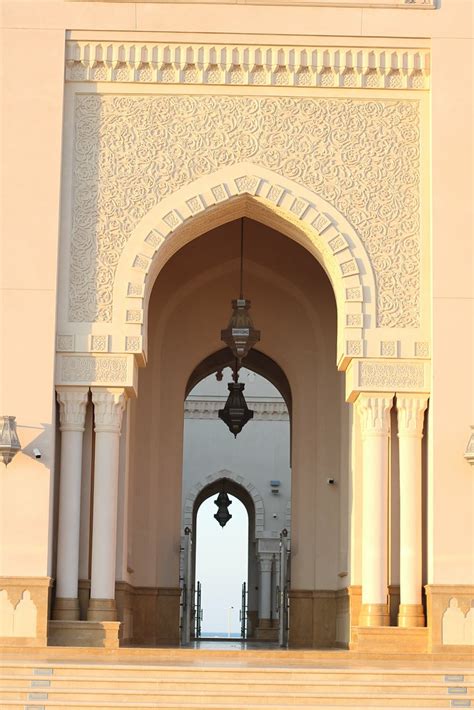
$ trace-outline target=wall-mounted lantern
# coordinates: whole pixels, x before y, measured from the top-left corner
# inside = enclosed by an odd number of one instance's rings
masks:
[[[16,417],[12,416],[0,416],[0,460],[7,466],[13,458],[21,449],[21,445],[17,434],[16,425]]]
[[[474,465],[474,425],[471,425],[472,432],[468,441],[466,449],[464,455],[465,459],[472,465]]]

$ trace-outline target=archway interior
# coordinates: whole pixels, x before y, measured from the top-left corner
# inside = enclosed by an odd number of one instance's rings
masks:
[[[240,214],[236,219],[206,233],[179,249],[159,272],[150,297],[147,320],[149,349],[147,365],[139,372],[138,397],[130,403],[129,420],[129,521],[128,528],[129,544],[127,557],[121,560],[123,580],[134,586],[138,612],[134,614],[133,639],[139,642],[176,642],[179,632],[180,584],[180,550],[183,532],[183,440],[185,424],[183,402],[193,386],[228,361],[220,336],[229,321],[232,300],[239,296],[240,248]],[[349,447],[350,433],[343,377],[336,369],[337,322],[335,297],[328,277],[316,259],[295,241],[268,226],[246,218],[244,258],[244,296],[251,300],[251,314],[262,338],[247,361],[255,376],[263,375],[277,386],[287,412],[291,411],[291,539],[292,548],[291,573],[292,588],[313,594],[311,590],[336,590],[347,581],[349,548],[347,519],[349,504],[346,493],[349,463],[343,454]],[[266,421],[250,421],[236,441],[213,411],[218,438],[242,445],[254,425],[266,426]],[[158,610],[153,628],[141,621],[141,611],[149,602],[148,589],[156,590]],[[274,512],[271,507],[257,514],[261,533],[268,529]],[[283,476],[267,470],[264,486],[270,502],[279,498],[271,492],[270,480],[283,480]],[[209,475],[221,477],[222,464],[203,468],[202,479]],[[206,426],[207,404],[203,404],[203,420],[193,413],[196,431]],[[254,475],[255,456],[250,457],[244,470]],[[273,422],[286,429],[289,441],[289,413],[286,420]],[[341,481],[337,488],[326,485],[329,476]],[[279,530],[288,526],[285,514],[277,520]],[[223,381],[223,402],[227,395],[227,374]],[[246,478],[245,472],[231,470],[232,474]],[[266,452],[260,442],[255,453]],[[288,446],[284,464],[289,470]],[[250,384],[246,384],[245,395],[250,394]]]

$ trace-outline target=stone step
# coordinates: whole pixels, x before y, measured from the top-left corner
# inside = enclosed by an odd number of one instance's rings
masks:
[[[98,679],[105,677],[122,682],[124,679],[149,681],[167,679],[172,680],[177,676],[184,681],[192,680],[198,675],[201,679],[232,682],[244,679],[259,681],[267,681],[271,673],[272,681],[295,681],[300,683],[345,680],[357,682],[376,682],[388,679],[395,682],[436,682],[453,684],[460,683],[474,684],[474,670],[470,668],[440,668],[439,672],[431,668],[394,668],[390,666],[357,668],[351,663],[333,667],[278,667],[267,665],[252,667],[224,665],[219,666],[203,665],[146,665],[142,664],[132,665],[100,663],[83,664],[37,664],[2,662],[1,671],[3,675],[48,678],[54,674],[54,678],[68,677]]]
[[[57,691],[63,688],[73,688],[79,691],[83,689],[108,690],[122,689],[125,693],[129,689],[135,691],[176,691],[191,686],[195,692],[220,689],[231,692],[237,692],[249,687],[254,691],[270,693],[277,688],[279,693],[291,693],[296,690],[303,692],[330,691],[341,687],[347,692],[358,692],[369,690],[379,693],[429,693],[437,695],[474,693],[474,683],[457,682],[408,680],[368,680],[340,678],[328,680],[320,679],[309,681],[305,679],[282,680],[269,677],[265,679],[243,678],[230,680],[202,678],[202,674],[197,674],[193,677],[185,676],[159,676],[153,679],[129,678],[116,678],[93,676],[52,676],[48,679],[42,679],[32,675],[0,675],[0,692],[5,692],[11,689],[51,688]]]
[[[176,703],[170,701],[166,702],[122,702],[118,705],[115,701],[98,703],[78,700],[65,701],[31,700],[4,700],[1,706],[3,710],[47,710],[47,708],[63,708],[69,710],[101,710],[105,708],[130,708],[134,709],[147,708],[154,708],[162,710],[174,710],[178,708],[182,710],[288,710],[292,708],[301,708],[301,705],[255,703],[229,702],[216,702],[207,701],[203,703],[195,702],[189,703],[180,701]],[[392,710],[401,710],[407,708],[438,708],[473,707],[470,703],[455,704],[445,701],[438,701],[434,703],[430,700],[408,699],[403,703],[391,702],[387,704],[386,700],[372,700],[369,706],[365,699],[356,700],[352,699],[335,701],[331,699],[325,700],[321,699],[310,706],[322,710],[331,710],[337,707],[356,708],[364,708],[369,707],[373,710],[384,710],[388,707]]]
[[[338,688],[326,689],[315,689],[311,692],[304,692],[297,690],[287,693],[275,692],[271,693],[241,688],[235,692],[225,688],[200,691],[195,689],[165,690],[158,689],[151,691],[124,689],[107,689],[109,690],[66,688],[59,689],[51,687],[47,689],[0,688],[0,699],[4,702],[8,700],[22,700],[26,703],[34,700],[64,702],[79,701],[99,704],[114,701],[119,707],[123,702],[192,703],[220,702],[224,706],[231,704],[256,705],[260,704],[273,706],[280,705],[290,707],[309,707],[329,702],[335,705],[346,705],[351,703],[368,707],[381,704],[382,699],[385,706],[402,705],[410,707],[409,703],[415,703],[414,707],[449,707],[453,699],[472,702],[474,697],[473,693],[453,696],[446,691],[443,696],[425,692],[399,693],[387,692],[379,687],[368,688],[363,691],[355,691]]]

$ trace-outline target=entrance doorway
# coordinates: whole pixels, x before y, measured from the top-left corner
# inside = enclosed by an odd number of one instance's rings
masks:
[[[181,641],[184,645],[198,638],[215,637],[286,643],[287,615],[280,608],[287,603],[289,584],[287,560],[291,526],[290,418],[287,405],[279,390],[264,377],[247,368],[241,368],[240,379],[246,386],[245,397],[254,415],[236,439],[218,417],[218,410],[224,406],[227,386],[231,373],[230,368],[223,368],[199,381],[187,395],[185,406],[183,472],[182,609]],[[284,577],[281,576],[281,536],[283,530],[285,541]],[[224,519],[221,523],[214,517],[224,501]],[[280,623],[282,612],[285,619],[283,627]],[[200,571],[205,569],[207,582]]]
[[[247,609],[249,546],[249,516],[243,503],[234,495],[226,496],[226,479],[221,479],[222,490],[217,497],[211,496],[201,504],[196,516],[195,594],[194,605],[194,638],[199,639],[213,638],[226,639],[238,638],[244,641],[247,635]],[[217,500],[224,494],[227,498],[231,517],[226,525],[221,527],[215,517]]]

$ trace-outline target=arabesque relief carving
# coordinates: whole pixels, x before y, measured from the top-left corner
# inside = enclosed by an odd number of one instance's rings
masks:
[[[376,274],[378,327],[418,327],[419,321],[420,265],[419,250],[419,101],[205,96],[123,96],[86,94],[76,96],[73,237],[72,241],[69,316],[75,322],[111,321],[113,280],[122,249],[139,220],[163,199],[195,179],[244,160],[267,168],[310,189],[336,207],[351,222],[364,243]]]

